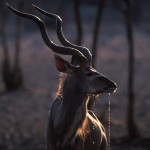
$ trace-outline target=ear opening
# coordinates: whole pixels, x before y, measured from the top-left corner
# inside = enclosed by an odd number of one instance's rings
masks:
[[[55,65],[56,67],[59,72],[68,73],[69,73],[69,74],[73,72],[74,68],[71,64],[59,56],[55,54],[54,53]]]

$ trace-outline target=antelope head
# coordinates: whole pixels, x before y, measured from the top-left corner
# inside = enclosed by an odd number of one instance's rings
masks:
[[[54,55],[56,68],[61,72],[69,74],[67,80],[72,81],[76,81],[77,84],[79,84],[82,91],[88,95],[98,94],[106,92],[106,93],[110,93],[114,92],[117,88],[115,83],[105,76],[101,74],[92,67],[92,56],[89,50],[86,48],[82,46],[75,45],[71,43],[67,40],[65,38],[62,31],[62,21],[60,17],[54,14],[50,13],[49,13],[34,5],[33,6],[39,11],[45,15],[52,18],[55,18],[57,23],[57,34],[60,41],[63,45],[64,46],[59,46],[54,43],[49,39],[46,28],[45,23],[38,17],[34,15],[26,13],[21,12],[15,9],[9,5],[7,4],[11,11],[18,15],[31,20],[37,24],[40,30],[43,39],[47,46],[51,49],[56,53],[64,55],[69,55],[73,56],[72,59],[71,63],[70,63],[66,61],[58,55]]]
[[[70,85],[70,87],[72,82],[75,82],[79,89],[87,95],[89,96],[94,95],[96,95],[102,93],[111,93],[115,91],[116,89],[116,84],[108,78],[98,72],[93,68],[90,66],[74,66],[70,63],[64,60],[64,59],[57,55],[54,55],[56,68],[61,72],[66,73],[68,74],[67,81],[65,82],[69,82]]]

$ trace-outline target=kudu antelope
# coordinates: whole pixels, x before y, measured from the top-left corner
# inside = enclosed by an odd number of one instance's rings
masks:
[[[61,19],[57,16],[49,13],[35,6],[37,9],[46,15],[52,17],[57,18],[57,29],[58,37],[64,46],[59,46],[52,42],[48,37],[47,31],[44,23],[39,17],[16,10],[7,4],[10,9],[16,14],[26,18],[30,19],[36,23],[40,29],[42,37],[47,46],[51,49],[56,53],[66,55],[72,55],[72,63],[69,63],[59,56],[55,54],[54,57],[55,61],[55,65],[59,72],[62,72],[67,74],[66,78],[61,86],[61,95],[57,96],[51,107],[48,121],[46,141],[47,145],[47,150],[107,150],[107,142],[105,130],[103,126],[97,118],[93,112],[87,109],[87,104],[91,96],[106,92],[107,93],[113,93],[116,89],[116,84],[112,81],[106,77],[95,70],[91,65],[91,53],[87,48],[75,45],[72,44],[65,39],[62,32],[61,24]]]

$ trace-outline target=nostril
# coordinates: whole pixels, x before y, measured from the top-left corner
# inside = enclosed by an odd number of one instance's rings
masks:
[[[113,91],[112,92],[116,91],[117,87],[117,84],[108,78],[104,76],[101,77],[101,78],[105,86],[104,91],[111,91],[109,92]]]

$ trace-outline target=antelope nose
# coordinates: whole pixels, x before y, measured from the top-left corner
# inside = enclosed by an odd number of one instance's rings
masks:
[[[110,88],[117,88],[117,84],[114,82],[112,82]]]
[[[102,76],[101,79],[102,83],[103,81],[104,87],[104,92],[111,93],[115,92],[117,88],[117,87],[116,83],[111,80],[108,78],[104,76]]]
[[[117,84],[113,82],[112,81],[108,88],[111,92],[115,92],[117,89]]]

